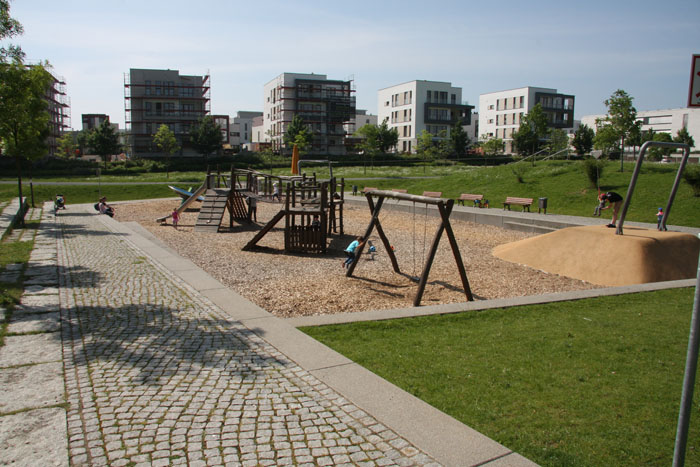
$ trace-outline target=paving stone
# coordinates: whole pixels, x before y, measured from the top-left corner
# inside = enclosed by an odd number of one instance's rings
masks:
[[[34,313],[59,312],[59,295],[46,295],[38,294],[36,295],[23,295],[20,300],[20,304],[15,307],[15,313]]]
[[[38,295],[58,295],[59,290],[56,286],[35,285],[31,285],[23,288],[23,296]]]
[[[33,276],[26,278],[23,282],[25,286],[30,285],[57,286],[58,282],[58,278],[57,274],[46,274],[42,275]]]
[[[49,408],[28,411],[12,415],[3,416],[0,420],[0,462],[4,465],[47,466],[63,467],[69,465],[67,445],[66,422],[65,410],[58,408]]]
[[[42,334],[21,336],[9,336],[5,337],[5,345],[0,348],[0,368],[21,365],[61,361],[61,336],[57,333],[46,333]]]
[[[50,312],[52,313],[32,314],[27,314],[21,313],[13,315],[13,317],[8,327],[8,333],[17,334],[37,332],[52,332],[60,330],[60,312]]]
[[[63,368],[61,362],[55,362],[0,369],[0,385],[3,389],[0,393],[0,413],[7,413],[25,409],[43,407],[59,404],[64,402]]]

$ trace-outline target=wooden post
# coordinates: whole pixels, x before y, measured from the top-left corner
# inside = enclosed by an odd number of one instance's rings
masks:
[[[446,207],[439,203],[438,207],[443,225],[444,223],[446,233],[452,249],[453,255],[455,259],[465,293],[468,301],[474,301],[468,280],[457,242],[449,221],[449,217],[454,205],[454,200],[448,200]]]
[[[383,197],[380,197],[377,202],[376,206],[373,210],[373,214],[369,225],[365,231],[364,240],[355,251],[355,256],[353,262],[349,266],[346,272],[346,277],[351,277],[354,271],[356,265],[361,255],[367,240],[371,234],[374,228],[378,222],[378,215],[381,209],[384,199]],[[375,205],[368,194],[367,198],[371,208]]]

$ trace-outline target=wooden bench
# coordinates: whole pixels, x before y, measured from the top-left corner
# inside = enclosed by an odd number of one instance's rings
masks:
[[[506,208],[510,211],[510,205],[522,205],[524,212],[526,208],[529,213],[530,211],[530,207],[534,199],[530,198],[507,197],[504,203],[504,211]]]
[[[364,187],[362,191],[364,193],[366,193],[370,191],[377,190],[377,188],[375,187]]]
[[[424,191],[422,195],[422,196],[429,197],[439,198],[442,196],[442,192],[426,191]]]
[[[399,193],[407,193],[407,190],[405,189],[392,189],[391,191]]]
[[[472,201],[473,205],[480,207],[482,206],[482,201],[484,197],[483,195],[462,193],[458,199],[458,204],[461,204],[463,207],[465,201]]]

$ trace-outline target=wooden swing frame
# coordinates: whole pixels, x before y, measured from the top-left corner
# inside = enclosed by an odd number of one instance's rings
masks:
[[[354,259],[346,271],[346,277],[351,277],[362,253],[367,240],[375,228],[391,261],[395,273],[401,273],[397,260],[390,243],[379,220],[379,214],[386,198],[409,201],[416,203],[422,203],[437,206],[440,215],[441,221],[436,231],[419,280],[418,289],[414,298],[413,306],[419,306],[424,292],[430,270],[435,257],[442,234],[446,232],[459,273],[467,301],[474,301],[457,242],[450,224],[449,220],[454,204],[454,200],[414,195],[382,190],[372,190],[365,193],[372,216],[364,236],[365,241],[360,244],[355,253]],[[376,205],[372,197],[378,197]]]

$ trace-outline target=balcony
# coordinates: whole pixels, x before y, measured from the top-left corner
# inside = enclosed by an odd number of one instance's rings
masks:
[[[463,125],[467,125],[471,124],[471,112],[474,108],[474,106],[463,104],[439,104],[428,102],[424,103],[424,123],[429,124],[449,124],[453,125],[459,121]]]

